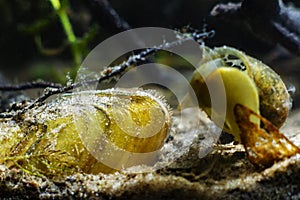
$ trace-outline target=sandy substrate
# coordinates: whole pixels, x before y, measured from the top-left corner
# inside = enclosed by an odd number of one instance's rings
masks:
[[[32,176],[17,169],[8,169],[2,165],[0,168],[0,195],[1,199],[34,199],[38,198],[43,199],[79,199],[83,198],[92,199],[258,199],[300,199],[300,156],[298,155],[277,163],[271,167],[266,169],[260,169],[256,168],[247,160],[243,146],[230,144],[222,145],[215,145],[213,151],[202,159],[198,157],[201,142],[191,145],[190,151],[174,163],[166,167],[150,173],[133,174],[118,172],[111,174],[101,174],[97,175],[81,174],[75,174],[70,176],[51,179],[43,177]],[[287,123],[282,129],[294,143],[300,146],[299,134],[300,118],[300,111],[291,114]]]

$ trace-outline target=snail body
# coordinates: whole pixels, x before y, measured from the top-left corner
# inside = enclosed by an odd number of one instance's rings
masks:
[[[212,107],[210,97],[210,92],[207,86],[210,85],[217,85],[217,82],[222,85],[225,91],[227,106],[225,121],[224,123],[216,122],[216,124],[223,128],[223,130],[234,135],[236,140],[240,142],[240,130],[235,118],[234,109],[235,105],[238,104],[244,105],[267,119],[278,128],[282,126],[286,119],[291,105],[290,97],[287,89],[285,85],[278,74],[266,65],[254,58],[249,56],[238,50],[227,46],[211,49],[207,47],[203,47],[203,58],[199,66],[192,76],[191,83],[198,99],[199,106],[211,117]],[[260,120],[255,120],[258,125]],[[218,109],[213,111],[218,113]],[[221,76],[221,79],[216,78]]]

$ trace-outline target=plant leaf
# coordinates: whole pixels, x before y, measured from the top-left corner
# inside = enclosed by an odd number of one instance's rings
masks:
[[[281,133],[277,130],[279,129],[266,119],[261,116],[245,106],[238,104],[234,108],[237,123],[241,131],[241,140],[246,150],[248,158],[253,165],[266,167],[270,166],[275,162],[290,157],[298,153],[300,153],[300,149],[290,141]],[[256,123],[253,123],[254,118],[258,118],[260,121],[260,125]]]

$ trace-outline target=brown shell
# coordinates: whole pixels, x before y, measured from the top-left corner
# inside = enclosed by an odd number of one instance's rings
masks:
[[[266,65],[260,61],[252,57],[247,55],[240,51],[233,48],[224,46],[225,47],[215,48],[213,50],[219,57],[227,59],[226,63],[233,63],[237,60],[243,61],[240,64],[241,70],[247,70],[248,74],[254,81],[257,87],[259,95],[260,105],[260,114],[267,119],[273,124],[277,127],[281,127],[285,121],[288,115],[291,104],[291,99],[287,89],[284,83],[280,77],[276,72]]]
[[[270,68],[261,62],[253,58],[250,58],[252,64],[254,65],[251,69],[253,75],[253,79],[257,86],[259,94],[260,102],[260,109],[261,115],[267,118],[274,126],[281,127],[285,121],[288,115],[291,105],[291,101],[290,96],[287,89],[285,85],[278,74],[277,74]]]

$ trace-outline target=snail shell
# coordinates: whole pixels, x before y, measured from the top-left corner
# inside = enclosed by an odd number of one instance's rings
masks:
[[[227,107],[226,118],[224,124],[215,123],[224,129],[224,131],[231,133],[235,136],[236,140],[240,141],[240,131],[234,115],[234,108],[236,104],[241,104],[260,114],[271,122],[277,127],[281,127],[287,118],[291,103],[290,97],[287,89],[285,85],[278,74],[266,65],[254,58],[249,56],[238,50],[227,46],[211,49],[207,47],[203,47],[203,58],[197,70],[195,71],[191,80],[191,84],[198,98],[199,106],[211,117],[211,105],[210,94],[207,85],[216,84],[215,82],[219,81],[216,77],[221,75],[226,94]]]

